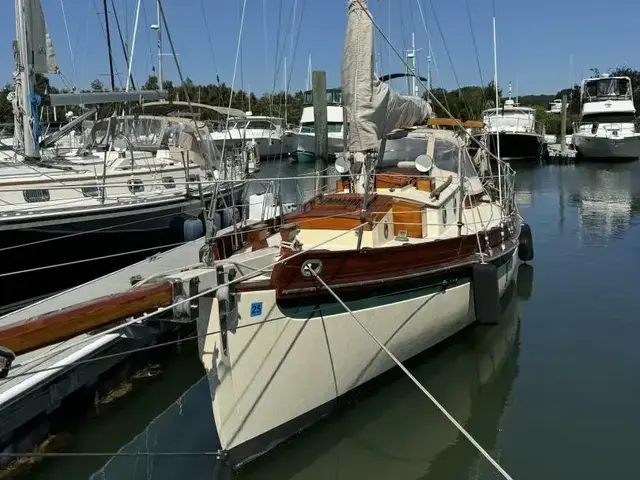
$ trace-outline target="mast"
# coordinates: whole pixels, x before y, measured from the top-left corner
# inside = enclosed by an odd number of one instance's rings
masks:
[[[34,137],[34,127],[32,113],[31,93],[35,85],[35,73],[34,66],[30,61],[30,57],[29,53],[31,50],[28,39],[27,25],[30,21],[32,13],[30,9],[30,2],[25,2],[25,0],[16,0],[15,4],[16,24],[17,53],[18,81],[16,84],[16,97],[14,101],[18,104],[15,110],[16,118],[16,123],[21,123],[22,138],[20,140],[23,145],[25,159],[38,159],[40,155],[38,147]],[[18,121],[21,116],[21,122]]]
[[[406,58],[408,66],[407,69],[407,81],[408,95],[413,96],[418,96],[418,89],[416,75],[417,77],[417,60],[416,56],[418,52],[423,49],[415,49],[415,35],[416,34],[412,33],[412,49],[406,51]]]
[[[161,13],[160,0],[157,0],[157,30],[158,68],[158,87],[161,92],[163,88],[163,80],[162,57],[162,43],[161,22],[160,17]]]
[[[110,75],[111,90],[114,91],[115,89],[115,81],[113,65],[113,59],[111,47],[111,43],[109,23],[109,18],[107,7],[107,0],[103,0],[103,7],[105,19],[106,36],[108,52],[109,59]]]
[[[493,26],[493,38],[494,60],[494,81],[496,105],[495,104],[496,114],[496,121],[499,114],[499,100],[498,77],[497,50],[496,25],[495,13],[492,20]],[[500,149],[499,128],[496,128],[495,134],[496,144],[496,152],[498,160],[497,166],[498,172],[499,194],[500,204],[502,207],[502,181],[500,159],[501,161]]]
[[[428,42],[427,69],[427,93],[430,93],[431,89],[431,58],[432,60],[431,53],[432,51],[431,46],[430,39]]]

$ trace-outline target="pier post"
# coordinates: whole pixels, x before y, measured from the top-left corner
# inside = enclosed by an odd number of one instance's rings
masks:
[[[316,182],[316,194],[326,192],[328,164],[328,140],[327,117],[326,80],[326,71],[312,71],[312,88],[314,115],[315,159],[315,169],[318,176]]]
[[[567,95],[563,93],[562,97],[561,118],[561,123],[560,150],[562,155],[564,155],[566,150],[566,137],[567,115]]]

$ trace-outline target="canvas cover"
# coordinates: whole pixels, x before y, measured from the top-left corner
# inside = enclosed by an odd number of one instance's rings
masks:
[[[403,96],[391,90],[387,84],[379,80],[374,72],[373,24],[369,15],[367,0],[348,0],[348,9],[347,28],[342,67],[342,87],[343,99],[347,120],[347,149],[352,152],[360,152],[378,148],[381,139],[396,128],[407,127],[428,118],[431,113],[430,105],[420,97]]]

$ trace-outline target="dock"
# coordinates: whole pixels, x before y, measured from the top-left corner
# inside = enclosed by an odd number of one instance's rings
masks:
[[[49,418],[57,412],[69,397],[82,390],[96,390],[104,387],[101,383],[108,372],[127,360],[131,353],[137,349],[155,344],[161,335],[164,340],[175,338],[189,326],[176,318],[162,321],[144,322],[128,322],[119,328],[111,328],[79,335],[68,340],[17,356],[5,378],[0,379],[0,469],[11,462],[16,454],[29,452],[49,435]],[[201,238],[118,271],[1,317],[0,326],[5,326],[107,295],[121,293],[130,289],[134,282],[168,272],[181,270],[193,260],[198,258],[198,253],[205,241]]]
[[[571,164],[575,163],[577,152],[576,150],[566,147],[562,149],[560,144],[547,144],[548,153],[548,157],[546,163],[553,164]]]

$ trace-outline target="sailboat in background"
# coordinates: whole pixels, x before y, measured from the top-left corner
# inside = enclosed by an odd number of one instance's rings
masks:
[[[3,150],[0,165],[0,248],[5,258],[0,269],[0,307],[5,310],[17,307],[20,302],[73,285],[59,280],[65,278],[77,284],[116,269],[123,260],[128,264],[140,258],[140,253],[120,256],[124,252],[143,250],[143,256],[148,255],[148,249],[192,239],[205,233],[202,218],[203,202],[210,200],[215,190],[209,185],[202,186],[202,181],[219,177],[240,180],[246,175],[243,166],[224,167],[204,125],[191,120],[148,116],[115,116],[94,122],[87,120],[95,114],[95,109],[89,110],[53,134],[44,136],[39,125],[38,109],[44,106],[83,105],[118,102],[137,102],[167,99],[166,91],[149,91],[48,94],[42,97],[34,93],[35,75],[59,72],[39,0],[15,0],[16,25],[15,78],[13,91],[8,95],[14,106],[15,125],[12,150]],[[77,129],[82,129],[80,147],[72,153],[59,154],[54,146]],[[239,204],[245,187],[238,182],[233,190],[223,192],[221,203]],[[56,282],[43,282],[43,270],[56,265]],[[95,257],[109,257],[92,262],[92,269],[83,268],[82,261]],[[235,219],[239,216],[232,213],[229,218]]]

